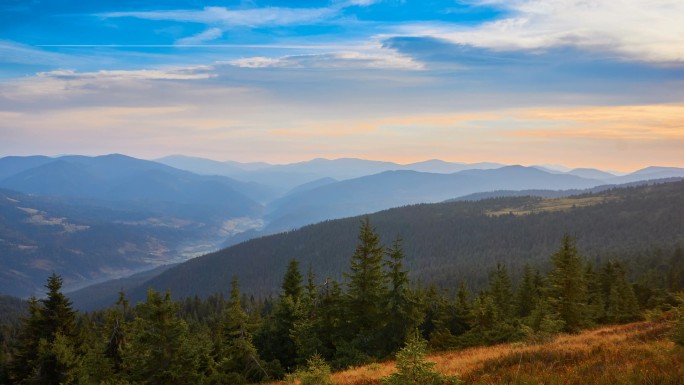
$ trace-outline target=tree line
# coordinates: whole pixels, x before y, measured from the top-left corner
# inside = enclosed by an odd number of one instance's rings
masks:
[[[488,286],[476,293],[471,293],[465,280],[454,290],[420,285],[411,281],[404,260],[402,241],[398,238],[386,247],[377,232],[366,218],[361,221],[357,243],[342,281],[315,276],[311,268],[304,275],[298,260],[291,260],[283,277],[280,293],[276,298],[258,299],[241,293],[237,276],[232,279],[229,297],[218,295],[174,301],[170,292],[162,293],[150,289],[144,302],[131,306],[122,290],[115,306],[102,311],[78,314],[61,290],[62,279],[54,273],[47,281],[45,298],[29,300],[27,314],[20,323],[3,334],[0,362],[0,382],[14,384],[164,384],[175,383],[236,384],[253,383],[282,378],[315,361],[339,369],[393,357],[416,332],[432,351],[521,340],[543,340],[561,332],[573,333],[595,325],[628,322],[639,319],[644,309],[663,309],[677,304],[674,292],[682,289],[684,252],[677,250],[670,258],[681,263],[665,273],[671,278],[660,286],[651,274],[634,281],[624,265],[614,260],[596,266],[583,258],[572,237],[564,235],[558,248],[551,256],[547,273],[528,265],[515,285],[505,264],[499,263],[489,272]]]

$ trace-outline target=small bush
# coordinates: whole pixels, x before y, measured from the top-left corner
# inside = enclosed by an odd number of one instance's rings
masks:
[[[397,372],[381,380],[383,385],[454,385],[460,382],[456,377],[443,375],[434,369],[434,363],[425,361],[427,345],[427,341],[419,337],[418,332],[416,335],[406,343],[405,347],[400,350],[397,354]]]
[[[285,376],[285,381],[289,383],[294,383],[296,379],[299,379],[301,385],[332,385],[333,383],[331,379],[330,367],[320,355],[316,354],[308,359],[306,369],[298,371],[294,373]]]

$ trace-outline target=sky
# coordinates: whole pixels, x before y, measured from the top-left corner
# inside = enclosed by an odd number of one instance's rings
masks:
[[[678,0],[357,0],[200,1],[196,0],[1,0],[0,5],[0,156],[122,153],[150,160],[175,153],[224,160],[286,163],[317,158],[353,157],[407,163],[431,159],[464,162],[494,161],[509,164],[557,164],[627,171],[651,165],[684,167],[684,1]]]

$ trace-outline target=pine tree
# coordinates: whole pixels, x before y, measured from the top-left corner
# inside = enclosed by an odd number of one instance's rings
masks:
[[[496,269],[492,272],[490,272],[489,287],[488,291],[491,296],[495,306],[497,307],[498,311],[499,320],[509,320],[512,318],[514,311],[514,299],[511,281],[506,268],[503,264],[497,262]]]
[[[609,262],[604,265],[600,275],[600,280],[604,297],[605,309],[605,318],[600,321],[608,323],[627,322],[633,321],[637,319],[639,315],[639,306],[632,286],[628,283],[625,270],[619,262]]]
[[[222,338],[218,362],[219,370],[223,376],[223,380],[233,383],[256,382],[269,377],[262,365],[252,341],[252,336],[248,326],[248,316],[242,307],[238,279],[234,277],[231,284],[231,290],[222,325]]]
[[[379,236],[371,226],[367,217],[361,223],[359,234],[359,242],[354,253],[351,258],[350,272],[346,276],[349,280],[347,294],[347,307],[350,327],[357,349],[369,356],[377,356],[381,348],[381,331],[387,321],[385,302],[387,297],[386,278],[382,268],[382,262],[384,254],[384,249],[380,242]]]
[[[524,318],[528,316],[532,313],[540,299],[542,294],[541,293],[543,286],[542,282],[539,282],[539,272],[533,273],[530,265],[525,265],[521,282],[517,294],[516,303],[517,307],[516,311],[518,318]]]
[[[388,271],[387,275],[390,285],[387,302],[388,304],[388,321],[384,331],[385,350],[384,354],[389,354],[398,350],[410,335],[410,333],[418,327],[423,317],[416,298],[409,286],[409,282],[408,271],[404,269],[403,265],[404,255],[401,243],[401,239],[397,237],[392,246],[387,252],[387,260],[385,261]]]
[[[303,293],[302,280],[298,261],[294,259],[289,263],[283,282],[281,294],[272,315],[263,322],[256,340],[259,351],[264,359],[269,360],[277,359],[287,372],[294,370],[297,356],[297,347],[292,334],[296,324],[302,315],[301,310]]]
[[[169,291],[163,296],[152,289],[148,289],[147,301],[137,306],[137,317],[132,322],[128,343],[123,355],[126,372],[131,380],[147,384],[196,383],[199,379],[199,364],[196,353],[190,340],[189,328],[186,322],[178,317],[179,305],[172,301]]]
[[[435,363],[425,361],[428,342],[419,337],[419,333],[416,332],[413,338],[407,341],[406,345],[398,352],[396,359],[397,372],[381,380],[383,385],[454,385],[460,382],[456,377],[443,375],[434,370]]]
[[[567,235],[562,238],[561,248],[552,256],[553,268],[548,277],[549,284],[548,295],[549,303],[564,323],[565,331],[570,332],[577,332],[588,325],[590,320],[587,311],[587,285],[584,273],[584,260],[579,254],[573,238]]]
[[[77,341],[77,335],[75,327],[75,317],[76,313],[72,308],[70,300],[61,292],[62,278],[54,273],[48,279],[46,284],[47,292],[46,298],[39,300],[32,298],[29,302],[29,316],[23,323],[15,354],[15,359],[12,365],[12,376],[15,381],[20,383],[25,382],[40,384],[58,384],[62,382],[76,381],[75,373],[79,371],[82,360],[82,356]]]

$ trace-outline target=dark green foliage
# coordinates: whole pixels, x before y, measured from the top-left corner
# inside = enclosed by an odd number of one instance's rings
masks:
[[[67,297],[61,293],[62,278],[53,273],[48,279],[46,286],[47,290],[47,297],[38,301],[34,298],[29,299],[29,315],[22,323],[19,336],[16,342],[11,370],[11,378],[19,383],[56,384],[63,383],[75,383],[81,364],[81,356],[76,339],[75,320],[75,314]]]
[[[164,296],[150,288],[147,301],[137,306],[137,314],[130,327],[130,336],[127,347],[124,352],[125,369],[131,380],[147,384],[196,383],[199,378],[199,363],[190,340],[189,330],[186,322],[178,317],[178,305],[172,301],[169,291]]]
[[[564,330],[570,332],[576,332],[587,326],[590,322],[587,310],[587,285],[585,277],[585,263],[578,250],[572,237],[565,235],[562,240],[560,249],[551,256],[553,268],[549,275],[548,300],[551,306],[564,322]]]
[[[420,338],[417,332],[414,337],[408,340],[405,346],[397,353],[396,362],[397,372],[389,376],[382,379],[382,385],[444,385],[457,384],[460,382],[456,377],[443,375],[434,370],[434,363],[426,361],[427,347],[427,341]]]
[[[269,361],[277,360],[286,371],[293,371],[297,362],[297,348],[293,333],[295,326],[304,315],[302,309],[303,293],[302,278],[297,260],[293,259],[290,263],[284,278],[280,297],[271,316],[265,319],[255,339],[255,343],[264,359]]]
[[[296,372],[294,376],[290,376],[291,381],[295,379],[291,377],[299,378],[300,382],[300,385],[332,385],[333,383],[331,378],[330,367],[320,355],[316,354],[307,359],[306,368]]]
[[[419,326],[424,316],[420,309],[417,296],[411,289],[408,273],[403,264],[404,256],[403,249],[401,245],[401,239],[397,238],[394,242],[392,246],[387,252],[385,264],[388,270],[387,274],[389,282],[387,321],[383,335],[384,347],[383,354],[390,354],[398,350],[410,335],[410,333]]]
[[[528,317],[536,307],[539,301],[542,299],[544,287],[544,282],[539,270],[533,273],[530,266],[526,265],[523,271],[523,275],[517,292],[516,305],[516,315],[521,318]]]
[[[497,263],[494,271],[490,273],[488,294],[492,297],[493,304],[497,309],[499,320],[506,320],[511,319],[514,313],[514,308],[515,304],[514,300],[512,284],[506,267],[502,263]]]
[[[598,320],[603,323],[621,323],[633,321],[639,318],[640,309],[632,285],[628,282],[625,270],[621,263],[612,261],[605,264],[600,274],[601,288],[604,296],[605,312],[605,318]]]
[[[387,322],[385,310],[385,306],[387,297],[386,276],[382,268],[384,249],[380,242],[379,236],[371,226],[369,221],[366,217],[361,223],[358,238],[359,242],[354,253],[351,258],[350,271],[345,276],[349,279],[346,297],[350,332],[355,342],[355,347],[361,352],[368,355],[377,355],[382,348],[381,331]]]
[[[234,381],[245,382],[255,382],[268,377],[253,344],[248,322],[249,318],[242,307],[238,279],[234,277],[231,284],[231,291],[223,322],[221,326],[222,337],[218,351],[217,366],[219,373]]]

